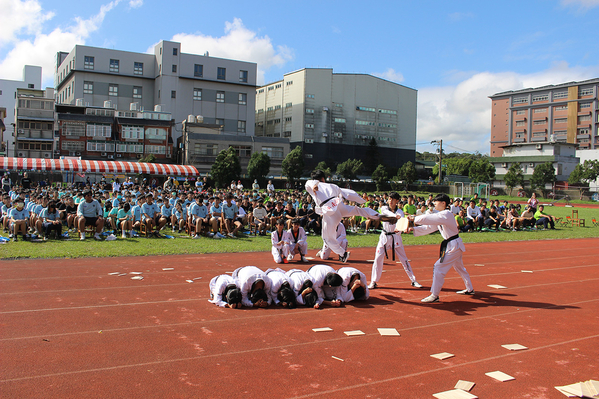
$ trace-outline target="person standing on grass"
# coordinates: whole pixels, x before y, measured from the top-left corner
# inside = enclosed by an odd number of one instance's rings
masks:
[[[537,193],[533,192],[530,199],[527,201],[528,207],[529,205],[531,212],[532,210],[533,216],[537,211],[537,207],[539,202],[536,196],[536,194]]]
[[[325,182],[325,173],[321,170],[314,170],[311,175],[311,179],[306,182],[305,187],[308,192],[313,198],[316,205],[316,213],[322,215],[322,238],[329,248],[341,257],[341,261],[345,263],[349,259],[350,252],[346,251],[337,241],[337,226],[344,217],[357,216],[361,216],[376,220],[380,218],[379,213],[370,208],[363,208],[347,205],[343,202],[343,198],[361,204],[367,202],[353,190],[339,188],[337,185],[331,184]]]
[[[445,275],[452,267],[461,275],[467,289],[456,292],[459,294],[466,295],[474,295],[474,289],[468,273],[463,264],[462,256],[465,251],[465,247],[458,233],[458,228],[453,214],[447,208],[450,201],[446,194],[438,194],[434,199],[435,209],[439,212],[431,214],[413,217],[415,227],[409,227],[407,232],[413,232],[415,236],[420,236],[439,231],[444,240],[441,244],[440,253],[440,257],[434,265],[433,276],[433,282],[431,288],[431,295],[421,300],[424,303],[430,303],[439,302],[439,295],[444,282]]]

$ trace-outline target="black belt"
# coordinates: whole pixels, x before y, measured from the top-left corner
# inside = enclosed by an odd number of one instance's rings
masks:
[[[440,247],[440,263],[444,263],[443,262],[446,252],[446,250],[448,243],[454,240],[459,238],[459,234],[458,236],[457,234],[453,236],[448,238],[448,239],[443,240]]]
[[[392,244],[392,260],[395,261],[395,249],[394,251],[395,243],[395,236],[396,232],[394,231],[392,232],[384,232],[386,236],[391,236]],[[388,260],[387,248],[386,244],[384,247],[386,260],[387,258]]]
[[[331,197],[327,199],[320,204],[320,207],[324,206],[327,203],[333,199],[337,197]]]

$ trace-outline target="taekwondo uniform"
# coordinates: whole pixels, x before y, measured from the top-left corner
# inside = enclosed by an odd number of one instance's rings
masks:
[[[292,250],[297,243],[299,246],[301,256],[306,256],[308,248],[307,240],[307,236],[304,229],[300,226],[298,229],[297,235],[294,234],[293,228],[289,229],[286,233],[287,233],[285,242],[286,241],[288,245],[288,251],[290,255]]]
[[[372,268],[371,283],[377,283],[380,279],[382,275],[384,258],[387,257],[387,249],[391,250],[393,260],[398,259],[402,264],[407,275],[412,282],[417,282],[404,249],[400,231],[395,233],[396,225],[397,224],[383,221],[382,224],[383,229],[379,238],[375,253],[375,256]],[[386,205],[381,208],[381,215],[392,217],[405,217],[403,212],[400,207],[394,212]]]
[[[296,300],[298,304],[304,305],[303,297],[302,296],[300,290],[305,282],[308,280],[312,281],[314,287],[314,280],[312,276],[308,273],[299,269],[292,269],[288,271],[287,270],[286,274],[290,283],[291,288],[293,289],[296,295]],[[323,302],[321,301],[319,297],[319,304]]]
[[[429,234],[438,230],[443,238],[439,260],[434,264],[433,281],[431,288],[431,293],[438,297],[444,282],[445,275],[452,266],[459,273],[465,284],[467,291],[473,291],[473,287],[468,273],[463,264],[462,255],[465,250],[464,244],[458,234],[458,228],[453,214],[450,210],[445,210],[440,212],[428,215],[416,216],[414,220],[415,225],[421,225],[414,227],[414,236],[420,236]]]
[[[288,237],[288,233],[285,229],[279,236],[278,230],[276,229],[271,233],[271,237],[272,247],[271,252],[276,263],[282,263],[285,258],[289,255]]]
[[[237,280],[237,284],[240,289],[242,296],[242,305],[248,307],[253,307],[253,303],[250,301],[249,297],[252,286],[256,281],[260,280],[264,281],[264,290],[267,294],[271,288],[271,282],[267,275],[261,270],[255,266],[246,266],[238,268],[234,271],[232,277]],[[271,305],[271,300],[269,296],[268,300],[268,304]]]
[[[317,180],[308,180],[305,185],[306,189],[314,200],[316,205],[315,212],[322,216],[322,238],[324,242],[332,251],[341,256],[346,252],[336,240],[337,233],[336,230],[337,226],[344,217],[359,216],[378,220],[380,215],[373,209],[347,205],[343,203],[343,198],[361,204],[367,202],[353,190],[339,188],[337,185],[321,182]],[[319,189],[315,190],[316,186]]]
[[[337,227],[336,236],[336,240],[343,249],[347,252],[348,245],[348,241],[346,237],[346,231],[345,227],[341,221]],[[317,256],[320,256],[321,259],[325,260],[329,258],[331,250],[326,243],[323,243],[323,247]]]
[[[290,288],[291,285],[287,276],[283,270],[279,268],[275,269],[267,269],[266,274],[271,281],[271,285],[270,289],[267,293],[272,301],[278,306],[280,302],[277,297],[279,292],[281,289],[284,283],[289,283]]]
[[[221,274],[223,275],[216,276],[211,280],[209,284],[210,294],[211,299],[208,301],[220,307],[226,307],[227,303],[225,297],[224,297],[227,286],[234,284],[237,288],[238,286],[234,278],[226,274]]]
[[[365,274],[355,268],[351,267],[341,267],[337,272],[343,279],[342,288],[343,302],[349,302],[355,299],[351,290],[349,284],[353,275],[357,273],[364,287],[365,291],[365,296],[360,299],[366,300],[369,298],[369,294],[368,283]]]
[[[314,283],[313,288],[317,293],[319,298],[318,300],[318,304],[322,304],[324,300],[335,300],[337,299],[343,301],[342,286],[334,287],[324,286],[325,277],[329,273],[336,273],[336,271],[330,266],[322,264],[318,264],[311,267],[307,272],[312,276]]]

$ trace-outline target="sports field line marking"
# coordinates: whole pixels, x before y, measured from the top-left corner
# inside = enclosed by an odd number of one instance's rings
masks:
[[[41,375],[22,377],[0,380],[0,383],[15,382],[34,379],[54,377],[87,373],[98,372],[156,365],[167,364],[186,361],[199,360],[221,356],[231,356],[268,350],[278,350],[292,347],[303,346],[307,344],[312,344],[315,342],[297,343],[297,344],[263,348],[259,348],[220,354],[207,355],[140,363],[98,368],[84,370],[68,371]],[[312,394],[296,397],[297,398],[302,398],[314,396],[320,396],[323,394],[337,392],[355,388],[373,385],[431,373],[484,362],[503,358],[511,356],[527,355],[529,353],[553,347],[571,343],[578,342],[599,337],[599,334],[566,341],[559,342],[538,347],[523,351],[509,352],[505,354],[458,364],[401,376],[386,379],[327,391],[322,391]],[[319,341],[320,343],[332,341],[337,341],[340,339],[330,339],[332,340]],[[367,335],[379,335],[377,333]],[[349,339],[346,336],[342,339]]]
[[[178,283],[173,283],[171,284],[164,284],[144,285],[134,284],[126,286],[116,286],[98,287],[88,288],[72,289],[54,290],[32,291],[26,291],[4,292],[0,293],[0,296],[14,295],[19,294],[30,294],[53,293],[77,292],[84,291],[84,292],[100,290],[123,289],[128,289],[133,288],[137,289],[142,288],[155,288],[175,286],[182,286],[188,284]],[[121,280],[129,282],[126,278]]]

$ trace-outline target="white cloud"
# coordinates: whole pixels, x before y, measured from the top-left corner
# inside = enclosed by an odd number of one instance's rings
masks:
[[[394,82],[399,83],[404,81],[404,77],[401,73],[396,71],[392,68],[388,68],[385,72],[379,73],[375,73],[372,75]]]
[[[264,72],[274,66],[282,66],[293,58],[293,50],[285,46],[275,46],[267,35],[261,36],[245,27],[241,19],[236,18],[231,22],[226,22],[224,36],[214,37],[200,33],[192,34],[181,33],[173,36],[172,40],[181,43],[182,51],[189,53],[202,54],[208,51],[211,56],[254,62],[258,64],[258,84],[264,84]],[[153,52],[153,45],[148,51]]]
[[[579,6],[579,8],[584,9],[588,9],[593,8],[599,6],[599,0],[562,0],[561,3],[566,6],[574,5],[575,6]]]
[[[132,8],[138,8],[142,6],[143,4],[143,0],[130,0],[129,3],[129,7]]]
[[[42,24],[54,16],[53,12],[44,12],[40,4],[37,0],[0,0],[0,9],[3,15],[2,22],[2,33],[0,36],[0,48],[17,40],[18,35],[26,34],[33,35],[40,33]]]
[[[100,7],[100,11],[95,15],[87,19],[76,17],[73,25],[63,28],[56,28],[48,33],[42,33],[41,25],[37,27],[34,38],[21,38],[19,34],[20,30],[16,30],[12,44],[12,48],[0,62],[0,76],[6,79],[21,79],[24,64],[30,65],[41,66],[43,71],[43,85],[52,85],[55,55],[59,51],[69,51],[77,44],[84,44],[87,38],[100,27],[107,13],[115,7],[122,0],[115,0]],[[37,21],[44,21],[52,17],[52,13],[44,13],[40,6],[37,12]],[[5,19],[10,20],[15,18],[11,15],[7,15]],[[21,29],[28,28],[22,25]]]
[[[478,151],[482,153],[490,153],[491,107],[491,100],[487,97],[501,92],[583,80],[595,78],[599,75],[599,65],[591,67],[570,67],[566,62],[560,62],[543,71],[531,74],[520,74],[513,72],[492,73],[488,72],[473,73],[455,86],[429,87],[418,89],[418,106],[417,139],[419,143],[442,139],[444,143],[446,152],[459,151],[456,148],[471,152]],[[418,151],[431,150],[431,146],[419,145]]]

